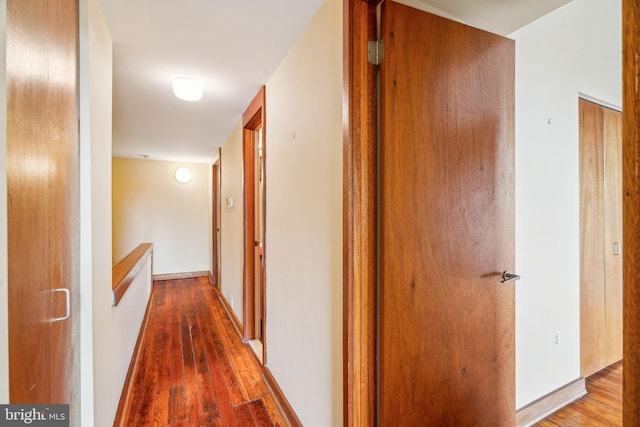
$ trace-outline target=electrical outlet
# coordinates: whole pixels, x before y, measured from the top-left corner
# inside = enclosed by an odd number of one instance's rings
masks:
[[[560,345],[560,331],[554,331],[553,336],[553,346],[554,348],[558,348]]]
[[[232,296],[230,299],[230,304],[232,309],[234,309],[234,299]]]

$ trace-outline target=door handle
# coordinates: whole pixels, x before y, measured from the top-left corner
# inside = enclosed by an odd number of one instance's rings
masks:
[[[503,280],[501,280],[501,283],[508,283],[513,281],[520,280],[521,277],[518,275],[507,270],[502,273],[502,276]]]
[[[50,292],[61,292],[65,293],[66,308],[65,312],[65,316],[50,319],[50,322],[56,322],[65,320],[69,318],[70,316],[70,293],[69,289],[63,288],[56,288],[58,289],[54,289]]]

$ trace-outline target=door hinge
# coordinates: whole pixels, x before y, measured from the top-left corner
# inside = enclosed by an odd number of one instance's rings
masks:
[[[381,64],[383,59],[384,53],[384,44],[383,40],[378,40],[374,41],[368,41],[368,62],[373,65],[377,66]]]

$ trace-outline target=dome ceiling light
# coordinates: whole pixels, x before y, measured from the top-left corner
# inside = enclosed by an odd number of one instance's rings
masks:
[[[199,81],[191,77],[182,76],[177,78],[173,79],[172,84],[173,91],[176,97],[183,100],[192,102],[197,101],[201,99],[203,95],[203,84]]]

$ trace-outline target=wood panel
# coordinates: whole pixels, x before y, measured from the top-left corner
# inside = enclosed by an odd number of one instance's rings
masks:
[[[640,318],[638,314],[640,310],[640,215],[637,210],[640,205],[640,56],[640,2],[636,0],[622,0],[623,31],[623,236],[625,244],[623,255],[624,293],[624,336],[623,351],[625,363],[624,388],[624,425],[630,427],[640,425],[640,361]]]
[[[71,291],[70,308],[69,320],[52,322],[52,402],[76,403],[70,410],[71,423],[79,422],[80,404],[79,380],[80,334],[79,209],[79,167],[78,82],[77,78],[79,31],[79,6],[77,0],[66,0],[62,2],[49,0],[47,7],[49,15],[48,33],[50,46],[48,66],[49,86],[46,104],[46,114],[51,124],[48,137],[50,162],[49,195],[50,199],[49,214],[51,228],[49,232],[51,283],[52,290],[67,288]],[[52,293],[52,317],[64,317],[66,309],[64,293]]]
[[[514,105],[515,54],[514,41],[389,1],[382,3],[382,35],[385,52],[381,66],[380,219],[380,324],[379,425],[475,425],[512,426],[515,422],[515,360],[514,283],[500,283],[502,271],[515,269],[514,226]]]
[[[9,312],[10,398],[12,403],[70,403],[71,424],[77,424],[79,417],[79,310],[79,248],[77,68],[78,42],[78,0],[46,1],[30,1],[8,0],[7,5],[7,133]],[[70,290],[70,315],[68,319],[54,322],[53,318],[64,317],[67,310],[65,294],[58,290],[63,288]]]
[[[604,107],[603,119],[604,125],[604,225],[605,295],[605,321],[606,339],[605,366],[609,366],[622,359],[623,334],[623,264],[622,252],[623,248],[622,223],[622,113]]]
[[[621,140],[622,130],[621,113],[580,98],[579,104],[580,118],[580,242],[581,336],[581,375],[586,377],[621,359],[622,355],[622,210],[622,173]]]
[[[580,269],[581,375],[586,377],[598,371],[606,365],[602,359],[606,351],[605,289],[604,250],[604,164],[603,141],[603,108],[580,98],[579,103],[579,118],[580,140],[579,146],[580,168]]]
[[[343,173],[343,348],[344,426],[376,426],[376,319],[377,315],[376,266],[376,194],[377,190],[376,111],[376,67],[367,62],[367,40],[375,40],[376,18],[376,6],[360,0],[344,0],[343,7],[344,24],[343,97],[346,111],[344,128]]]
[[[27,49],[33,40],[46,40],[48,16],[41,3],[9,0],[7,4],[7,176],[8,198],[8,246],[10,395],[11,403],[49,403],[51,398],[50,385],[51,336],[50,325],[47,321],[50,314],[50,273],[49,269],[50,249],[48,238],[50,223],[47,213],[49,202],[48,186],[50,163],[48,148],[44,143],[48,138],[48,126],[32,126],[32,123],[47,123],[45,112],[39,105],[47,93],[47,44],[42,42],[41,49]]]

